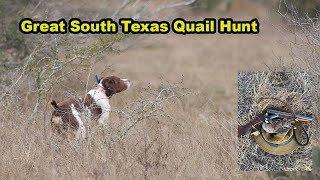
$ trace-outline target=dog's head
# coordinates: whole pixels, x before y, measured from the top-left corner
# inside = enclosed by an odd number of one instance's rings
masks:
[[[103,86],[104,88],[108,89],[111,93],[111,95],[121,92],[127,89],[129,89],[130,85],[131,85],[130,80],[126,79],[121,79],[118,77],[114,76],[110,76],[108,77],[103,77],[99,79],[99,84]]]

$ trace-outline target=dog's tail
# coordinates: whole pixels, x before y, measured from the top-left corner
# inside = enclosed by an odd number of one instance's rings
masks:
[[[55,109],[58,109],[59,107],[56,101],[54,99],[53,101],[52,99],[51,104]]]

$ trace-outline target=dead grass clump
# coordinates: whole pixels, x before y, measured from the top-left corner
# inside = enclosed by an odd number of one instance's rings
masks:
[[[7,104],[6,108],[1,108],[0,135],[2,145],[0,149],[1,154],[0,159],[0,177],[8,177],[18,179],[24,178],[41,179],[45,178],[60,179],[76,179],[80,178],[91,179],[114,179],[119,178],[148,179],[152,178],[167,179],[174,177],[179,179],[184,178],[202,178],[233,179],[237,177],[245,179],[246,175],[241,175],[237,172],[236,157],[237,152],[235,132],[235,121],[222,114],[218,115],[212,109],[213,105],[211,101],[202,107],[203,111],[199,112],[193,105],[199,101],[196,95],[185,88],[181,82],[175,83],[161,83],[157,86],[147,86],[129,90],[121,96],[112,97],[112,113],[105,128],[92,123],[87,124],[87,134],[88,138],[82,141],[76,141],[71,138],[67,140],[52,133],[49,124],[51,109],[41,103],[37,113],[33,114],[33,101],[25,102],[23,110],[14,106],[19,103],[20,97],[5,100],[3,105]],[[32,113],[34,121],[28,121]]]
[[[271,107],[299,114],[306,115],[312,114],[311,110],[312,98],[311,94],[312,80],[308,74],[303,72],[240,72],[238,78],[239,87],[238,98],[238,115],[240,124],[246,123],[267,108]],[[251,135],[247,135],[240,140],[240,155],[239,164],[241,170],[270,170],[275,171],[284,170],[288,171],[303,170],[311,171],[312,162],[312,147],[311,143],[304,147],[300,147],[295,151],[287,155],[278,156],[269,154],[258,147]],[[308,125],[304,125],[308,133],[312,138],[312,130]]]

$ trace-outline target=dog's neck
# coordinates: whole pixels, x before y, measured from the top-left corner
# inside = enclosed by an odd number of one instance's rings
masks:
[[[87,94],[91,95],[91,96],[94,100],[96,96],[98,98],[101,99],[108,99],[112,96],[108,96],[103,89],[97,86],[95,89],[91,89]]]
[[[100,92],[103,93],[106,97],[111,98],[111,96],[112,96],[110,92],[107,91],[99,86],[96,86],[95,90]]]
[[[111,90],[110,89],[103,86],[102,81],[104,80],[100,80],[100,82],[98,82],[98,80],[97,79],[96,87],[96,89],[100,90],[98,91],[103,91],[107,97],[111,97],[113,95]],[[96,79],[98,78],[96,75]]]

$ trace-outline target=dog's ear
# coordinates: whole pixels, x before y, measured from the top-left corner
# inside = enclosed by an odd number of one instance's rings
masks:
[[[102,80],[102,84],[106,89],[113,90],[116,83],[114,79],[112,78],[106,78]]]

